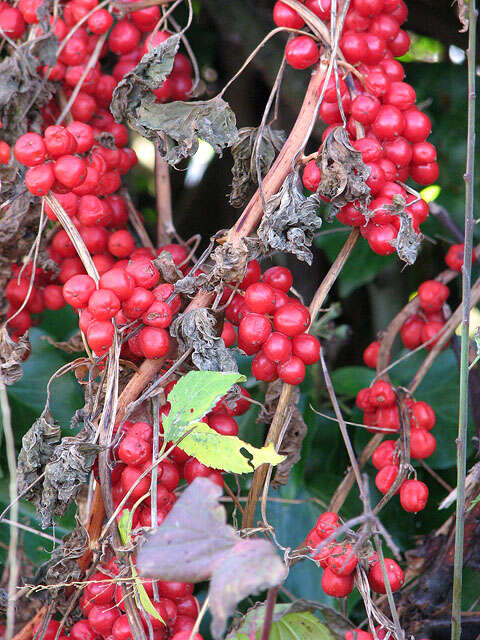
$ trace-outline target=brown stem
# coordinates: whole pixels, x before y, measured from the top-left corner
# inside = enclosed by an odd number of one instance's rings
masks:
[[[171,239],[175,234],[175,228],[173,223],[170,179],[169,170],[169,165],[162,159],[157,148],[155,151],[155,181],[156,197],[157,219],[157,247],[169,243]]]
[[[27,622],[24,626],[13,638],[13,640],[30,640],[33,638],[34,632],[35,627],[40,624],[47,610],[47,606],[42,606],[37,612],[34,617]]]
[[[267,595],[265,610],[265,614],[263,624],[260,640],[268,640],[269,638],[273,617],[276,600],[278,592],[280,587],[278,586],[269,589]]]
[[[321,308],[330,290],[352,251],[359,237],[359,229],[353,229],[316,292],[309,307],[312,323]],[[267,473],[268,465],[262,465],[255,470],[242,521],[242,527],[247,528],[252,527],[256,507]],[[289,404],[293,387],[287,384],[283,384],[276,410],[266,437],[265,444],[276,443],[281,433]]]
[[[122,197],[126,202],[129,214],[129,220],[135,230],[141,241],[143,246],[153,249],[155,248],[147,232],[138,212],[135,207],[127,188],[122,188],[120,192]]]

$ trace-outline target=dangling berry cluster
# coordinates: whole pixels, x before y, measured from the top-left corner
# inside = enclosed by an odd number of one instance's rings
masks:
[[[446,321],[446,319],[443,308],[449,296],[450,292],[447,286],[443,283],[437,280],[429,280],[422,283],[418,289],[418,296],[420,308],[419,312],[410,316],[404,323],[400,330],[400,335],[404,345],[408,350],[413,350],[424,344],[427,350],[431,350],[438,340],[434,338],[442,329]],[[448,346],[447,342],[444,348]]]
[[[333,541],[324,546],[317,552],[316,549],[340,527],[338,515],[333,512],[324,512],[319,518],[307,537],[306,544],[313,552],[311,557],[324,569],[321,582],[322,588],[326,594],[335,597],[346,597],[351,593],[354,587],[354,573],[359,561],[352,543],[345,541],[341,542]],[[368,569],[368,578],[370,586],[375,593],[386,593],[382,570],[376,554],[374,554],[365,561]],[[404,582],[404,575],[402,570],[393,559],[385,558],[385,564],[392,592],[400,589]]]
[[[391,213],[386,206],[392,205],[395,194],[403,197],[414,228],[418,232],[428,215],[428,205],[424,200],[406,191],[401,184],[409,177],[421,185],[429,185],[437,179],[439,171],[436,159],[436,148],[426,140],[431,131],[431,120],[415,106],[416,96],[414,89],[404,81],[405,72],[401,63],[394,59],[408,52],[410,41],[408,34],[400,28],[407,16],[407,8],[403,0],[353,0],[347,13],[339,45],[344,58],[350,65],[354,65],[359,75],[352,75],[348,83],[341,75],[337,81],[347,130],[353,147],[362,154],[362,159],[371,172],[367,181],[371,197],[368,217],[363,214],[356,202],[352,202],[343,207],[337,215],[341,223],[359,228],[374,252],[383,255],[395,252],[394,242],[400,229],[400,217]],[[311,36],[301,35],[290,40],[286,48],[286,60],[294,69],[305,69],[318,61],[320,52],[317,44]],[[344,125],[338,102],[336,80],[331,74],[319,112],[319,117],[327,126],[322,139],[335,127]],[[273,16],[277,26],[300,29],[304,27],[304,21],[293,9],[279,1],[275,4]],[[315,192],[320,184],[321,172],[315,160],[310,160],[303,170],[303,181],[306,188]],[[330,20],[331,0],[306,0],[305,6],[328,25]]]
[[[230,301],[225,311],[226,321],[221,335],[227,346],[232,346],[236,338],[234,326],[238,326],[238,348],[248,355],[254,355],[251,365],[251,372],[257,380],[270,382],[279,378],[288,384],[299,385],[304,379],[307,365],[315,364],[320,358],[320,344],[316,337],[307,333],[311,320],[309,310],[297,298],[288,295],[293,283],[293,277],[289,269],[279,266],[269,268],[262,274],[258,261],[254,260],[248,264],[246,276],[239,286],[239,290]],[[231,289],[224,291],[224,299],[229,300],[231,296]]]

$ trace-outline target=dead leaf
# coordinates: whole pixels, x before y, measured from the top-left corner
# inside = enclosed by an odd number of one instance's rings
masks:
[[[459,20],[462,26],[459,33],[463,33],[468,31],[469,27],[468,6],[468,2],[465,0],[457,0],[457,11]]]
[[[270,169],[278,153],[286,141],[286,136],[284,131],[274,129],[268,125],[263,128],[257,144],[257,153],[253,154],[255,142],[259,129],[255,127],[248,127],[238,130],[238,140],[231,146],[231,151],[234,162],[232,169],[233,178],[232,183],[232,190],[229,197],[230,204],[235,207],[243,207],[253,194],[258,185],[255,155],[258,155],[259,160],[261,177],[264,178]]]
[[[360,152],[353,148],[349,141],[346,129],[340,126],[332,129],[325,139],[321,149],[320,158],[321,180],[317,192],[330,201],[334,214],[343,206],[350,202],[357,201],[361,205],[367,205],[370,197],[370,190],[366,183],[371,171],[364,163]]]
[[[400,259],[410,265],[414,264],[417,258],[423,236],[422,234],[416,231],[413,225],[413,219],[406,209],[406,201],[401,195],[395,194],[391,205],[384,205],[381,207],[400,218],[400,227],[396,238],[391,243],[395,248]]]
[[[223,636],[228,618],[232,615],[238,602],[248,596],[281,583],[286,578],[287,569],[276,553],[270,542],[264,539],[242,539],[226,521],[226,510],[217,502],[222,494],[222,489],[206,478],[197,478],[183,493],[162,524],[143,545],[137,555],[137,568],[140,575],[165,581],[198,582],[210,579],[209,594],[212,619],[211,630],[215,640]]]
[[[198,369],[203,370],[229,372],[238,372],[238,366],[231,350],[226,347],[224,342],[220,337],[216,319],[213,313],[204,308],[188,311],[179,315],[173,320],[170,326],[170,334],[178,340],[179,356],[192,348],[192,360]]]
[[[176,265],[171,254],[167,251],[162,251],[157,258],[152,261],[154,266],[161,274],[164,281],[168,283],[175,283],[184,276],[181,271]]]
[[[42,339],[45,339],[48,343],[61,350],[67,353],[76,353],[85,351],[85,347],[80,332],[76,332],[68,341],[57,342],[47,335],[42,336]]]
[[[30,352],[31,346],[27,335],[21,336],[16,342],[11,339],[5,326],[0,329],[0,375],[5,385],[11,385],[20,380],[23,375],[23,369],[22,364]]]
[[[322,220],[318,215],[318,208],[321,202],[315,193],[306,198],[303,194],[298,168],[288,175],[279,191],[268,200],[267,207],[257,231],[257,235],[266,253],[271,251],[292,253],[300,260],[311,264],[313,255],[310,249],[315,235],[321,228]]]

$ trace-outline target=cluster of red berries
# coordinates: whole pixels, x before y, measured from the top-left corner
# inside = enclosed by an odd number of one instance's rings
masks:
[[[392,205],[394,195],[402,195],[407,205],[407,211],[417,232],[428,215],[428,205],[424,200],[409,193],[400,185],[410,177],[420,185],[428,185],[436,180],[439,172],[435,147],[426,141],[431,131],[431,120],[415,106],[416,96],[414,89],[404,81],[405,72],[400,62],[394,59],[407,53],[410,42],[409,35],[399,27],[407,18],[407,8],[403,0],[353,0],[347,13],[339,45],[345,60],[356,68],[359,75],[352,75],[351,90],[342,76],[337,80],[343,112],[347,120],[346,128],[354,148],[361,152],[363,161],[371,171],[367,182],[372,199],[369,205],[370,214],[367,219],[356,202],[349,203],[341,209],[337,216],[343,224],[359,228],[374,252],[383,255],[395,252],[394,242],[400,227],[400,218],[386,209],[384,205]],[[319,61],[319,48],[313,37],[302,35],[290,40],[286,48],[286,59],[295,69],[304,69]],[[343,122],[338,100],[335,78],[331,76],[318,114],[327,127],[323,139],[333,127],[342,126]],[[305,22],[294,10],[280,1],[275,4],[273,16],[277,26],[301,29]],[[307,190],[317,191],[321,178],[321,172],[315,161],[311,159],[304,168],[303,181]],[[331,0],[305,0],[304,5],[323,21],[330,21]]]
[[[418,296],[420,308],[419,312],[410,316],[404,323],[400,330],[400,335],[404,345],[408,350],[413,350],[424,344],[427,349],[431,350],[438,340],[434,338],[442,329],[446,321],[443,307],[450,293],[449,288],[443,283],[437,280],[429,280],[422,283],[418,289]],[[444,348],[449,345],[447,343]]]
[[[376,432],[380,429],[389,432],[397,432],[401,423],[394,390],[388,382],[379,379],[371,387],[362,389],[357,393],[356,404],[364,413],[363,421],[369,431]],[[413,460],[422,460],[432,455],[436,447],[436,441],[431,431],[434,427],[436,418],[432,407],[423,401],[417,401],[407,398],[405,402],[410,418],[410,455]],[[393,484],[398,474],[399,468],[398,454],[399,446],[398,441],[390,440],[385,440],[377,447],[372,456],[372,462],[378,472],[375,481],[378,490],[385,494]],[[401,506],[407,511],[415,513],[423,509],[426,505],[428,497],[428,487],[422,482],[415,479],[404,481],[399,489]]]
[[[304,379],[307,365],[311,365],[318,361],[320,356],[320,344],[316,337],[307,333],[311,320],[309,310],[297,298],[288,295],[293,283],[293,276],[288,268],[280,266],[270,267],[262,275],[259,263],[255,259],[248,264],[246,276],[239,285],[237,293],[232,296],[232,290],[228,287],[224,292],[223,299],[229,302],[225,313],[226,321],[223,328],[222,337],[227,346],[233,346],[237,337],[234,326],[238,327],[238,348],[248,355],[255,355],[251,364],[251,371],[256,379],[270,382],[279,378],[288,384],[299,385]]]
[[[363,630],[359,628],[355,628],[350,631],[346,632],[344,635],[345,640],[375,640],[375,636],[371,633]],[[376,638],[379,640],[385,640],[387,635],[387,631],[384,627],[378,626],[375,629]],[[419,638],[419,640],[431,640],[428,638]]]
[[[333,512],[325,512],[319,518],[307,537],[306,543],[308,547],[312,549],[312,558],[324,569],[321,582],[322,589],[328,595],[335,597],[347,597],[354,588],[354,573],[359,561],[352,544],[346,541],[340,542],[333,541],[324,546],[317,552],[318,547],[339,528],[339,519],[337,514]],[[376,553],[366,560],[368,571],[368,578],[370,586],[375,593],[386,594],[386,588],[381,565]],[[386,557],[385,562],[388,578],[392,592],[400,589],[404,582],[404,573],[398,564],[392,559]]]
[[[88,580],[80,600],[80,607],[85,617],[75,622],[67,634],[64,629],[58,640],[97,640],[101,639],[128,640],[133,637],[126,612],[120,581],[116,581],[121,570],[118,559],[113,556],[106,564],[102,565]],[[157,581],[158,601],[154,597],[153,581],[145,579],[142,583],[154,607],[164,622],[152,615],[147,613],[152,628],[154,640],[188,640],[199,612],[198,602],[192,594],[194,585],[190,583],[170,582]],[[43,640],[54,640],[60,626],[58,621],[52,620],[48,623]],[[148,633],[148,623],[142,618],[145,629]],[[204,640],[198,633],[194,640]],[[40,625],[33,630],[35,635]]]

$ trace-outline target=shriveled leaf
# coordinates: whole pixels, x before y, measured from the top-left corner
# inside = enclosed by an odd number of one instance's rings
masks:
[[[310,249],[315,235],[321,229],[322,221],[318,215],[319,199],[314,193],[308,197],[303,196],[298,170],[297,168],[288,175],[279,191],[267,201],[267,209],[257,230],[257,235],[261,242],[266,253],[271,251],[292,253],[300,260],[311,264],[313,255]]]
[[[71,501],[77,496],[82,487],[88,481],[88,477],[96,457],[101,447],[94,443],[95,437],[95,430],[87,423],[80,433],[73,437],[65,437],[55,448],[51,456],[51,460],[46,465],[41,498],[37,504],[37,508],[43,528],[50,526],[54,523],[53,515],[63,515]]]
[[[223,492],[219,487],[206,478],[197,478],[182,494],[159,528],[143,545],[137,555],[137,568],[141,576],[167,581],[198,582],[210,579],[209,597],[212,616],[212,634],[216,640],[222,636],[228,619],[241,599],[282,582],[288,572],[269,541],[261,539],[241,539],[227,522],[226,509],[217,502]]]
[[[302,600],[297,600],[290,604],[275,604],[269,640],[298,640],[298,638],[314,640],[332,640],[332,632],[334,637],[339,637],[335,632],[312,615],[314,611],[318,609],[322,612],[328,609],[350,624],[344,631],[351,630],[353,625],[334,610],[319,603]],[[225,640],[251,640],[255,638],[260,639],[265,616],[265,603],[260,603],[253,607],[236,623],[228,634]]]
[[[180,355],[192,348],[192,361],[201,371],[235,372],[239,369],[231,350],[226,347],[224,342],[221,338],[217,321],[213,313],[205,309],[195,309],[178,315],[170,325],[170,334],[177,339]]]
[[[236,436],[229,436],[221,435],[202,421],[189,426],[177,428],[170,437],[172,441],[177,443],[178,447],[204,464],[213,468],[236,473],[249,473],[255,470],[260,465],[265,463],[275,465],[283,461],[285,457],[276,453],[272,443],[261,448],[257,448],[245,442]]]
[[[230,204],[235,207],[243,207],[253,194],[258,184],[256,165],[256,157],[258,155],[261,178],[265,177],[272,165],[277,154],[285,143],[286,137],[284,131],[274,129],[268,125],[263,128],[254,152],[254,148],[259,129],[255,127],[248,127],[238,130],[238,140],[230,147],[234,162],[232,169],[233,178],[232,183],[232,190],[229,197]]]
[[[137,566],[140,576],[168,581],[201,582],[210,578],[217,563],[222,559],[226,552],[234,546],[238,538],[232,527],[227,524],[227,516],[224,508],[218,501],[222,494],[222,488],[205,478],[197,478],[181,495],[159,528],[144,543],[137,555]]]
[[[307,433],[307,426],[304,421],[301,413],[298,408],[298,404],[300,396],[299,390],[295,387],[292,392],[290,401],[285,413],[289,420],[287,428],[280,447],[278,453],[285,456],[284,460],[278,464],[275,470],[275,475],[272,482],[272,486],[276,489],[288,483],[291,470],[296,463],[300,460],[302,443]],[[279,380],[269,384],[267,390],[263,407],[256,421],[270,424],[277,407],[282,388],[282,382]]]
[[[80,332],[76,332],[70,339],[66,341],[56,341],[48,335],[42,336],[48,342],[55,347],[67,353],[77,353],[85,351],[85,346],[81,336]]]
[[[179,268],[176,265],[170,252],[166,251],[162,251],[158,257],[153,261],[154,266],[156,267],[161,274],[164,281],[170,283],[175,283],[184,276],[183,275]]]
[[[51,459],[56,446],[60,442],[61,434],[61,430],[59,425],[55,423],[50,415],[45,415],[38,418],[27,432],[22,439],[22,447],[18,457],[17,463],[18,487],[19,493],[23,493],[43,472],[43,468]],[[27,499],[31,499],[39,493],[42,485],[37,483],[34,487],[27,492],[23,497]]]
[[[458,17],[462,27],[459,32],[467,32],[469,28],[468,6],[468,2],[465,0],[457,0],[458,12]]]
[[[111,111],[117,121],[125,120],[133,129],[156,144],[162,158],[170,164],[176,164],[183,158],[193,155],[198,148],[198,139],[200,138],[211,144],[217,153],[221,153],[222,149],[232,144],[238,136],[233,112],[224,100],[217,97],[208,101],[161,103],[157,102],[153,90],[160,86],[172,69],[174,57],[179,45],[180,36],[173,35],[149,53],[145,54],[139,64],[123,78],[114,91],[111,107]]]
[[[393,197],[393,201],[392,205],[385,205],[385,209],[390,209],[393,215],[397,215],[400,219],[400,226],[397,237],[390,243],[395,247],[398,257],[403,261],[410,265],[414,264],[417,258],[423,235],[415,230],[412,218],[405,209],[406,203],[402,196],[395,194]]]
[[[228,557],[224,559],[212,576],[209,591],[209,604],[212,617],[211,629],[213,637],[217,639],[223,637],[228,619],[234,613],[236,605],[247,596],[257,594],[284,581],[288,573],[286,567],[274,551],[270,542],[264,539],[251,539],[239,540],[229,552]]]
[[[11,385],[20,380],[23,374],[23,369],[22,364],[30,352],[30,343],[27,335],[21,336],[16,342],[11,339],[6,328],[2,327],[0,331],[0,376],[5,385]]]
[[[321,149],[320,163],[321,179],[317,192],[331,201],[333,215],[343,206],[350,202],[356,201],[360,204],[368,204],[370,190],[366,183],[371,171],[364,163],[360,152],[353,148],[349,141],[346,129],[340,126],[333,128],[326,137]]]

